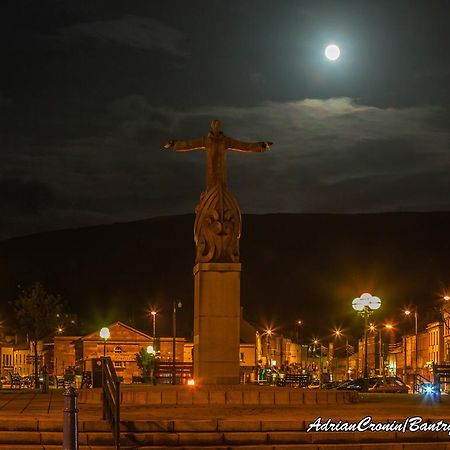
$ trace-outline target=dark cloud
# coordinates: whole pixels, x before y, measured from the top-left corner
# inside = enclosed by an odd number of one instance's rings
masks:
[[[183,36],[181,32],[162,23],[150,17],[141,17],[130,15],[126,15],[117,19],[106,20],[77,24],[63,30],[62,33],[69,38],[78,35],[86,36],[91,38],[144,50],[160,50],[176,56],[187,56],[186,51],[182,49]]]
[[[101,124],[102,135],[66,140],[57,146],[51,145],[44,148],[29,147],[4,153],[0,159],[10,175],[21,173],[26,179],[37,180],[48,188],[40,191],[27,184],[29,191],[34,191],[33,212],[53,216],[52,226],[56,228],[85,222],[89,224],[144,218],[150,216],[189,212],[193,210],[204,184],[204,155],[200,152],[178,154],[161,150],[166,138],[187,139],[206,134],[210,120],[217,117],[222,120],[224,133],[239,139],[251,141],[274,140],[273,150],[265,154],[229,154],[229,181],[245,212],[299,211],[353,213],[385,210],[444,209],[450,207],[445,171],[450,171],[450,156],[448,152],[449,132],[443,119],[445,112],[439,107],[428,106],[409,108],[379,108],[358,103],[349,98],[309,99],[293,102],[270,102],[252,107],[207,107],[181,111],[152,106],[143,96],[135,94],[114,101],[94,119]],[[25,198],[26,194],[19,194],[20,182],[10,197],[11,202]],[[433,202],[426,202],[427,193],[433,198]]]
[[[193,211],[204,184],[204,156],[200,151],[182,155],[162,151],[161,144],[168,138],[183,139],[206,134],[212,118],[221,118],[225,134],[247,141],[274,140],[273,150],[265,155],[229,154],[229,183],[245,212],[340,212],[448,209],[449,135],[449,30],[442,3],[372,2],[224,1],[123,2],[118,0],[83,2],[49,0],[36,3],[4,2],[0,7],[0,48],[4,69],[0,73],[0,177],[5,183],[2,236],[66,227]],[[331,39],[342,46],[342,59],[334,65],[324,60],[323,48]]]

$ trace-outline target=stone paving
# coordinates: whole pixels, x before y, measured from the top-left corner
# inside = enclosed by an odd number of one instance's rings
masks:
[[[447,432],[402,433],[394,432],[368,432],[332,433],[317,431],[306,433],[308,425],[318,417],[356,422],[369,414],[377,422],[398,421],[417,415],[435,422],[441,419],[450,424],[450,397],[443,397],[440,403],[434,402],[430,399],[414,395],[384,394],[366,394],[359,397],[359,403],[282,405],[156,405],[152,404],[124,405],[121,409],[121,439],[124,449],[153,449],[155,445],[160,449],[169,447],[192,450],[202,448],[210,450],[215,449],[325,450],[450,450],[450,439]],[[52,390],[47,394],[23,390],[12,391],[2,390],[0,394],[0,450],[54,450],[61,449],[63,421],[63,390]],[[111,432],[107,423],[101,420],[101,403],[79,402],[79,432],[80,450],[113,450]]]
[[[124,405],[121,409],[121,416],[123,420],[166,420],[182,418],[195,420],[208,418],[246,420],[288,420],[299,419],[312,422],[316,417],[351,420],[357,420],[369,415],[378,420],[396,419],[398,420],[417,415],[435,420],[446,419],[450,422],[450,396],[443,396],[441,402],[436,402],[429,398],[421,396],[408,394],[361,394],[358,403],[348,404],[334,404],[272,405],[236,405],[162,405],[158,406],[141,404],[137,405]],[[63,390],[52,390],[47,394],[24,390],[0,390],[0,420],[16,418],[53,419],[62,418],[63,400]],[[101,418],[101,404],[79,403],[79,419],[84,420],[93,420]]]

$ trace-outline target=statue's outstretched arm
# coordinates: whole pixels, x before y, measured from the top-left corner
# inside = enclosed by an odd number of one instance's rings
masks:
[[[199,138],[187,141],[180,141],[168,140],[164,145],[164,149],[168,149],[173,147],[174,150],[178,152],[184,152],[196,150],[204,150],[205,148],[204,137]]]
[[[263,152],[269,149],[273,142],[244,142],[236,140],[231,138],[227,138],[226,146],[228,150],[236,151],[241,152]]]

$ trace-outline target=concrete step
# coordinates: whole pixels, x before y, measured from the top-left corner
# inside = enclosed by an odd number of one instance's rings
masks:
[[[231,446],[227,445],[221,446],[209,446],[201,447],[201,450],[348,450],[446,450],[450,450],[450,443],[414,442],[399,442],[395,443],[335,444],[293,444],[271,445],[259,445]],[[61,445],[6,445],[0,444],[0,450],[61,450]],[[181,450],[198,450],[199,446],[121,446],[121,450],[162,450],[166,449]],[[79,450],[116,450],[116,446],[88,446],[80,445]]]
[[[216,447],[220,448],[253,446],[258,447],[266,446],[278,447],[286,445],[313,449],[326,444],[343,445],[353,448],[357,448],[369,444],[389,444],[395,449],[408,443],[432,444],[435,450],[450,450],[450,441],[448,433],[444,432],[426,433],[371,433],[367,432],[355,433],[339,433],[292,431],[249,431],[207,432],[203,431],[167,432],[163,431],[151,432],[133,432],[121,432],[121,441],[123,448],[143,448],[151,446],[174,447],[195,447],[199,448]],[[60,447],[63,437],[62,432],[16,431],[0,431],[0,445],[16,448],[15,446],[27,448],[36,447]],[[113,438],[110,432],[95,431],[97,432],[79,432],[79,446],[106,448],[113,445]]]
[[[184,419],[150,420],[121,420],[121,432],[126,433],[163,432],[167,433],[188,432],[269,432],[274,431],[305,432],[311,421],[298,419],[244,419],[240,420],[234,419],[200,419],[192,420]],[[0,421],[0,432],[14,431],[27,432],[62,432],[63,427],[62,420],[58,420],[14,419],[2,419]],[[89,433],[98,432],[111,432],[107,421],[99,420],[78,420],[79,432]],[[450,423],[450,418],[444,420]],[[399,422],[403,419],[395,419]],[[370,433],[374,436],[378,433]],[[332,436],[332,433],[325,433]],[[425,422],[429,420],[424,418]]]

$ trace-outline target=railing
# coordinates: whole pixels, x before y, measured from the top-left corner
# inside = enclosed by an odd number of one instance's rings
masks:
[[[431,381],[426,378],[423,376],[417,373],[414,374],[413,388],[413,392],[422,393],[423,393],[424,387],[426,386],[430,386],[432,385]]]
[[[450,383],[450,365],[446,364],[434,364],[433,362],[433,368],[434,384],[435,388],[439,394],[440,397],[441,391],[441,385],[444,384],[448,386]]]
[[[173,362],[160,362],[156,372],[156,376],[158,383],[163,384],[167,384],[172,383],[173,371]],[[193,377],[193,367],[192,363],[184,363],[176,362],[175,368],[176,370],[176,384],[186,384],[188,379]]]
[[[120,392],[120,383],[110,357],[102,357],[102,376],[103,384],[102,382],[103,396],[103,419],[108,421],[110,425],[114,438],[116,449],[120,449],[120,401],[121,397]]]

